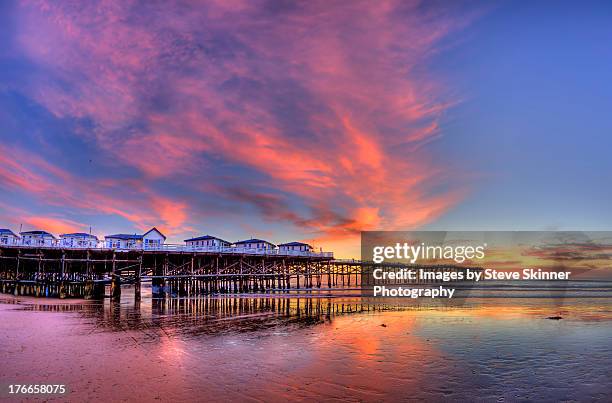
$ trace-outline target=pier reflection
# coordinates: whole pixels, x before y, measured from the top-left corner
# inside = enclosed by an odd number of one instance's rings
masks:
[[[469,298],[460,300],[394,299],[370,298],[357,295],[332,296],[328,295],[264,294],[253,294],[157,298],[153,296],[151,287],[142,288],[142,299],[134,298],[134,287],[124,287],[120,300],[64,300],[9,296],[2,298],[1,303],[15,304],[17,310],[71,313],[70,320],[76,320],[85,333],[129,332],[129,342],[137,340],[137,344],[153,342],[175,336],[184,339],[221,335],[251,333],[259,335],[278,332],[286,332],[333,322],[337,318],[353,314],[372,315],[387,311],[423,311],[432,318],[440,314],[450,317],[474,317],[489,318],[499,316],[533,317],[543,319],[550,317],[562,317],[566,320],[576,320],[593,322],[609,318],[609,313],[604,312],[608,304],[601,304],[593,298],[563,299],[500,298],[505,291],[494,291],[497,298]],[[593,294],[590,289],[581,291],[586,295]],[[514,294],[523,294],[515,289]]]
[[[360,297],[339,298],[329,297],[305,297],[261,295],[207,296],[188,298],[144,298],[140,301],[134,299],[124,290],[122,301],[113,301],[108,299],[101,301],[72,301],[64,303],[54,301],[44,304],[39,298],[36,303],[24,305],[19,309],[37,311],[75,313],[79,322],[86,321],[90,332],[127,331],[138,331],[145,341],[171,336],[192,337],[263,331],[267,329],[299,328],[330,322],[337,316],[359,313],[371,313],[398,309],[390,305],[369,302]]]
[[[604,401],[609,395],[609,365],[612,352],[610,337],[612,314],[609,298],[570,298],[561,310],[553,298],[490,298],[485,301],[471,299],[457,307],[409,300],[391,301],[354,296],[253,295],[154,299],[149,288],[144,288],[141,302],[135,302],[133,287],[123,287],[121,300],[66,300],[0,295],[0,324],[3,336],[1,344],[5,365],[0,365],[0,377],[14,383],[64,383],[70,387],[69,401],[118,400],[118,394],[134,401],[191,401],[195,400],[226,401],[350,400],[355,401],[442,401],[509,400],[506,384],[514,390],[533,390],[551,400]],[[517,400],[537,400],[530,391]],[[534,367],[544,378],[533,379]],[[484,384],[485,393],[473,393]],[[561,315],[562,320],[547,319]]]

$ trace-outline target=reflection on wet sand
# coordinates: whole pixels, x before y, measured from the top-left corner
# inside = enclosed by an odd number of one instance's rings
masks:
[[[442,312],[446,317],[467,316],[507,318],[531,316],[537,318],[557,317],[567,320],[596,321],[610,319],[609,303],[587,303],[579,299],[551,299],[534,303],[537,299],[530,299],[509,304],[506,300],[470,299],[429,302],[425,300],[411,300],[392,298],[348,297],[284,295],[256,295],[210,296],[186,298],[152,298],[150,293],[142,300],[135,300],[129,292],[134,290],[126,287],[121,301],[104,300],[98,301],[70,300],[66,301],[5,297],[0,299],[0,303],[17,305],[23,310],[46,312],[74,312],[91,324],[94,331],[122,331],[131,330],[148,331],[159,328],[166,334],[170,333],[196,336],[228,333],[253,332],[268,328],[288,326],[295,327],[311,326],[328,322],[340,315],[389,312],[394,311],[425,311],[434,316]]]
[[[136,303],[126,287],[121,302],[3,298],[0,307],[0,358],[11,365],[0,366],[0,378],[10,382],[60,382],[69,385],[69,401],[95,400],[242,401],[269,401],[342,399],[350,401],[411,400],[445,401],[498,400],[602,400],[612,392],[609,367],[612,362],[612,313],[610,299],[565,299],[563,305],[549,299],[514,299],[466,300],[458,306],[377,300],[359,297],[251,296],[152,299],[145,289],[142,301]],[[553,321],[545,318],[560,314],[564,319]]]
[[[252,296],[181,298],[146,299],[142,302],[135,301],[127,296],[121,303],[107,300],[98,302],[46,303],[25,299],[21,301],[27,303],[19,309],[43,312],[73,312],[88,320],[96,331],[118,331],[133,330],[146,331],[158,329],[174,334],[193,335],[251,332],[273,327],[304,327],[329,322],[335,316],[360,313],[387,311],[398,308],[388,304],[368,303],[358,297],[339,299],[330,297],[320,298],[304,297]],[[18,300],[11,299],[13,304]],[[150,338],[156,336],[149,333]]]

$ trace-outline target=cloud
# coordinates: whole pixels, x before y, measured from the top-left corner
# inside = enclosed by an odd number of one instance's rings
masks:
[[[575,262],[577,263],[589,261],[605,261],[607,265],[612,258],[612,239],[608,239],[584,241],[580,242],[552,243],[532,247],[525,250],[523,255],[537,258],[543,260],[570,263]]]
[[[214,192],[220,198],[255,208],[265,219],[282,221],[304,232],[304,236],[330,240],[353,236],[363,229],[410,229],[433,220],[461,200],[465,190],[458,184],[462,178],[418,148],[439,136],[439,119],[454,100],[445,95],[445,88],[425,68],[441,41],[467,24],[475,17],[449,5],[426,5],[419,2],[318,2],[287,3],[270,1],[209,2],[205,3],[109,1],[86,7],[78,2],[28,1],[19,8],[16,40],[26,58],[37,67],[21,90],[60,119],[86,121],[88,126],[76,133],[113,158],[115,162],[138,172],[136,192],[143,192],[152,211],[133,207],[134,194],[94,189],[85,200],[62,200],[84,209],[106,202],[105,213],[119,215],[139,224],[158,216],[176,232],[189,223],[189,214],[202,208],[176,196],[153,194],[154,186],[168,180],[195,194]],[[36,173],[23,167],[8,167],[18,177],[2,176],[3,183],[33,194],[51,195],[46,178],[35,177],[33,186],[25,178]],[[79,189],[81,178],[57,172],[52,177]]]
[[[81,223],[65,219],[42,216],[24,216],[24,223],[34,228],[45,230],[55,234],[72,233],[72,232],[83,231],[87,226]]]
[[[44,204],[65,210],[72,215],[76,212],[91,214],[101,213],[118,216],[127,219],[143,230],[157,224],[170,234],[181,232],[190,229],[184,225],[187,217],[185,203],[157,193],[150,189],[128,179],[96,178],[85,178],[62,169],[50,163],[36,154],[22,149],[0,145],[0,187],[4,192],[14,191],[28,194],[35,197]],[[17,207],[18,214],[22,216],[26,223],[45,229],[43,223],[48,223],[50,227],[69,231],[78,227],[82,230],[86,225],[60,217],[44,217],[39,214],[31,215],[22,208]]]

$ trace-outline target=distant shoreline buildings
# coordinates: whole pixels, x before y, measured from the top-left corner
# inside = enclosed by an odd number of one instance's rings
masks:
[[[316,252],[311,244],[295,241],[277,245],[266,240],[253,238],[234,242],[230,242],[212,235],[205,235],[184,240],[184,245],[166,244],[166,236],[154,227],[143,234],[118,234],[106,235],[102,241],[94,235],[82,232],[61,234],[58,238],[49,232],[43,230],[25,231],[18,235],[9,229],[0,229],[0,246],[21,247],[64,248],[93,249],[110,249],[119,251],[142,250],[162,250],[202,252],[246,253],[307,256],[333,256],[332,252]]]

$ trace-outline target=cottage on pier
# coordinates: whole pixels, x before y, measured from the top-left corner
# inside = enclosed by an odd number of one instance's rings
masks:
[[[229,248],[231,245],[231,243],[222,239],[212,236],[208,235],[204,235],[199,237],[191,238],[184,241],[188,247],[195,247],[200,248],[198,247],[209,248]]]
[[[18,236],[9,229],[0,229],[0,245],[8,245],[8,246],[17,244],[19,240],[19,236]]]
[[[288,242],[290,243],[286,243],[280,244],[278,245],[280,254],[281,253],[302,252],[311,252],[315,249],[312,246],[306,243],[298,242]]]
[[[106,247],[114,249],[158,249],[162,247],[167,237],[154,227],[143,235],[133,234],[117,234],[105,236]]]
[[[142,235],[145,249],[156,249],[161,248],[167,239],[166,236],[154,227]]]
[[[21,232],[20,234],[22,238],[22,244],[29,246],[47,246],[49,247],[57,245],[57,239],[51,234],[45,231],[40,230],[31,231]]]
[[[246,240],[240,241],[234,243],[234,247],[238,249],[263,249],[270,250],[275,249],[276,245],[270,242],[264,240],[258,239],[250,239]]]
[[[93,235],[86,233],[70,233],[66,234],[61,234],[59,243],[61,247],[78,248],[96,248],[99,241],[97,237]]]
[[[142,247],[142,235],[134,234],[114,234],[105,236],[105,243],[107,248],[116,249],[133,249]]]

